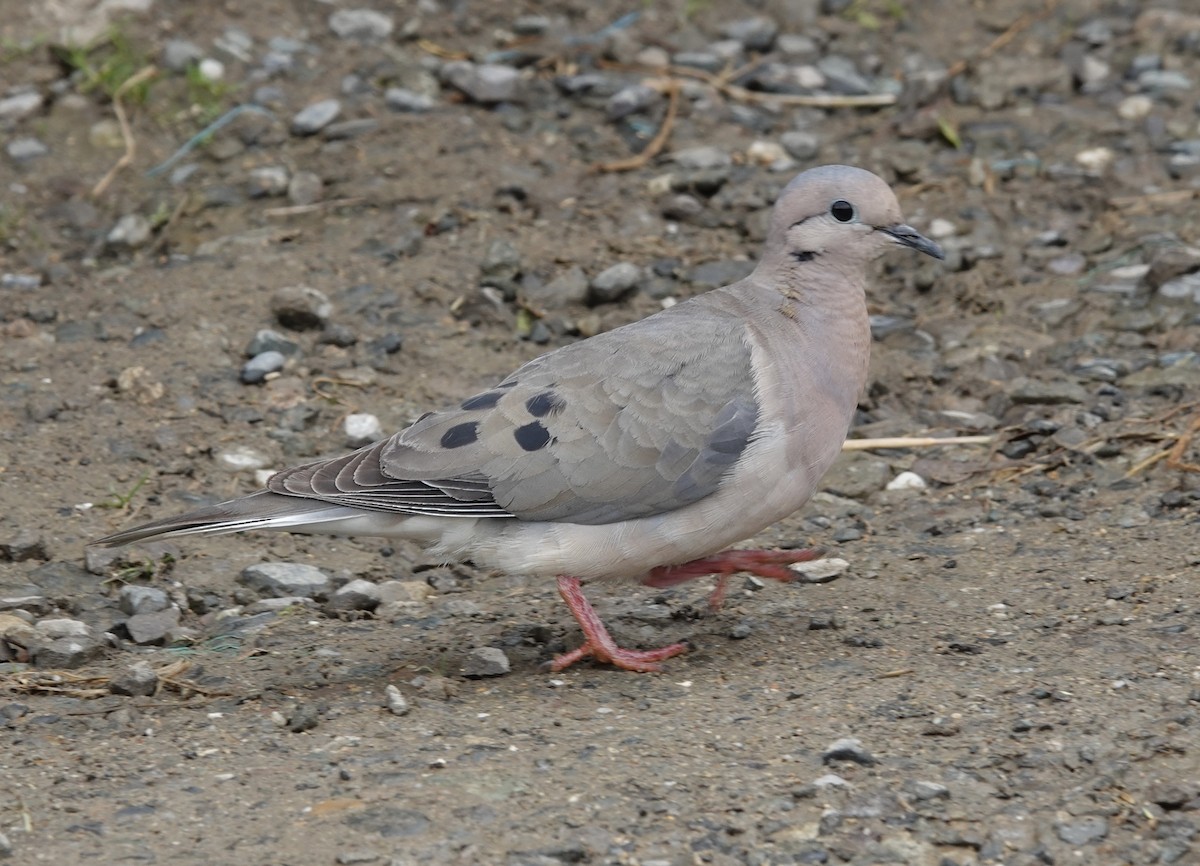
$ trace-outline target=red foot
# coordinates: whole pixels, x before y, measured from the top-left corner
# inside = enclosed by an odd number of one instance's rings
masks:
[[[583,594],[579,579],[567,576],[558,576],[557,581],[559,593],[580,625],[585,637],[585,643],[576,649],[558,656],[551,661],[549,666],[552,671],[560,671],[584,658],[591,657],[600,662],[611,664],[621,669],[639,672],[656,672],[662,670],[658,662],[685,652],[688,646],[683,643],[672,644],[658,649],[641,651],[623,649],[616,644],[601,620]]]
[[[657,567],[641,582],[645,585],[660,588],[668,587],[710,574],[718,575],[717,584],[709,598],[709,605],[712,610],[719,610],[723,604],[730,575],[741,572],[754,574],[760,577],[787,582],[795,578],[796,574],[787,565],[809,561],[824,556],[824,550],[817,548],[790,550],[729,550],[704,558],[677,565]]]

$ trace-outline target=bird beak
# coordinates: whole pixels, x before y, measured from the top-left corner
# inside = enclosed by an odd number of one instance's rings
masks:
[[[879,230],[888,235],[899,245],[911,248],[940,260],[945,258],[944,252],[938,244],[922,235],[909,225],[903,224],[899,224],[888,227],[884,227]]]

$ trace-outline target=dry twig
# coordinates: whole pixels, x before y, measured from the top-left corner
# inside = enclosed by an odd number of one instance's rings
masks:
[[[985,435],[949,437],[940,438],[934,437],[901,437],[854,439],[846,440],[843,445],[843,451],[887,449],[921,448],[952,445],[987,444],[992,443],[992,437]]]
[[[114,109],[120,128],[125,147],[125,152],[108,172],[92,189],[91,198],[97,198],[103,194],[119,172],[132,162],[136,153],[136,143],[122,101],[124,94],[133,88],[157,75],[159,70],[153,65],[148,65],[127,79],[117,88],[112,97]]]

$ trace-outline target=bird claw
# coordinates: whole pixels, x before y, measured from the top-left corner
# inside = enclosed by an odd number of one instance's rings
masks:
[[[557,672],[585,658],[590,657],[601,663],[606,663],[625,670],[640,672],[657,672],[662,669],[658,662],[687,651],[688,644],[681,642],[650,650],[629,650],[618,646],[582,592],[581,583],[578,578],[561,576],[557,579],[559,592],[579,624],[585,636],[584,644],[575,649],[557,656],[547,665],[551,671]]]

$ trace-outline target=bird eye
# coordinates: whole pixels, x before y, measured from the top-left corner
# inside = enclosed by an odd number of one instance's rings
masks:
[[[830,214],[838,221],[844,223],[852,221],[856,217],[855,207],[845,200],[835,200],[830,207]]]

